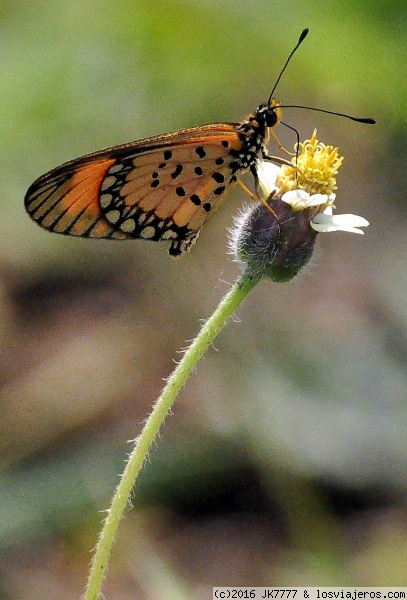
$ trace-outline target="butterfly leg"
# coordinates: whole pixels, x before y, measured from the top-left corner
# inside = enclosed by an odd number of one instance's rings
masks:
[[[266,149],[263,149],[262,154],[262,159],[267,162],[271,162],[279,164],[288,166],[292,168],[296,169],[296,180],[298,184],[298,173],[302,174],[305,180],[306,178],[301,172],[297,165],[294,165],[292,161],[287,160],[280,157],[269,155]],[[281,149],[294,156],[294,154],[287,152],[281,145]],[[271,134],[275,137],[273,130]],[[275,139],[279,142],[278,138]]]
[[[265,199],[261,196],[260,192],[260,188],[259,179],[256,171],[254,167],[251,171],[253,175],[255,183],[255,194],[252,193],[241,180],[237,180],[239,184],[245,193],[255,202],[257,201],[263,204],[268,211],[272,213],[277,220],[277,216],[273,210],[269,205]]]
[[[290,156],[296,156],[296,154],[289,151],[284,147],[275,133],[273,129],[270,129],[271,136],[272,136],[275,143],[280,150],[286,154]]]
[[[302,179],[306,182],[312,184],[317,184],[321,186],[326,186],[329,184],[326,182],[322,182],[314,178],[307,177],[301,170],[298,166],[294,164],[290,161],[280,157],[269,155],[266,151],[262,151],[262,159],[267,162],[271,162],[279,164],[288,166],[296,170],[297,174],[297,183],[298,181],[298,175],[301,175]]]
[[[270,155],[266,152],[268,151],[263,150],[262,153],[262,159],[267,162],[271,162],[295,168],[301,173],[296,165],[293,164],[292,161],[276,156]]]
[[[237,181],[239,182],[237,182],[245,193],[255,202],[258,201],[260,201],[260,198],[258,197],[250,191],[244,183],[240,180]]]

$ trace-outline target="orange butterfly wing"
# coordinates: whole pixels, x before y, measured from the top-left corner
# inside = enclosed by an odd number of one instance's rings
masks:
[[[33,183],[26,194],[25,205],[30,216],[41,226],[56,233],[84,237],[118,239],[140,238],[154,240],[171,240],[170,254],[177,256],[188,250],[197,238],[200,229],[207,219],[222,203],[227,191],[236,181],[242,170],[236,159],[242,147],[242,141],[234,123],[220,123],[186,129],[107,149],[70,161],[48,172]]]

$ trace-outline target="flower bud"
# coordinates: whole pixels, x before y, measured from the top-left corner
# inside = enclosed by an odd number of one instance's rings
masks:
[[[291,206],[280,198],[271,197],[268,202],[271,210],[267,209],[263,204],[258,204],[239,217],[233,237],[234,253],[238,258],[253,275],[270,277],[274,282],[286,282],[293,278],[310,260],[314,247],[317,232],[310,226],[310,222],[316,211],[310,208],[299,212],[294,212]]]

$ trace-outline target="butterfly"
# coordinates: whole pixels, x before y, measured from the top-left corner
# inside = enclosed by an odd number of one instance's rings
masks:
[[[138,238],[155,241],[170,240],[169,255],[177,257],[190,250],[206,221],[223,203],[228,192],[238,183],[252,196],[264,202],[258,192],[257,164],[259,159],[287,162],[277,157],[270,157],[267,147],[271,131],[281,119],[281,104],[273,98],[274,91],[290,59],[309,32],[305,28],[282,69],[267,103],[260,104],[254,113],[238,123],[216,123],[184,129],[109,148],[66,162],[38,178],[29,188],[25,197],[25,206],[28,213],[40,226],[52,232],[73,236],[121,240]],[[251,194],[241,180],[248,171],[254,176],[256,194]]]

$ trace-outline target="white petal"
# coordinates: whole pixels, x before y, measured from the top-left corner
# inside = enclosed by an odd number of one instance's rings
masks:
[[[292,208],[301,207],[306,204],[310,196],[309,193],[301,189],[296,189],[285,193],[282,197],[282,200],[290,205]]]
[[[365,227],[369,225],[368,221],[362,217],[350,214],[334,215],[329,214],[325,211],[324,213],[318,213],[311,223],[313,229],[320,232],[345,231],[360,234],[364,234],[363,230],[357,229],[360,227]]]
[[[297,189],[285,193],[282,197],[282,200],[290,205],[294,209],[300,210],[304,210],[311,207],[323,205],[329,202],[333,202],[335,197],[334,193],[329,196],[325,194],[315,194],[311,195],[307,192],[301,189]]]
[[[317,206],[325,204],[328,202],[329,198],[326,194],[315,194],[311,196],[310,196],[307,207]]]
[[[285,193],[282,197],[282,200],[288,203],[289,204],[293,203],[297,203],[297,201],[303,201],[308,199],[310,195],[309,194],[309,193],[304,190],[300,189],[295,189]]]
[[[270,194],[274,192],[276,188],[275,186],[276,180],[280,167],[268,161],[259,160],[257,164],[257,175],[258,175],[260,184],[264,192],[266,198],[269,198]]]

